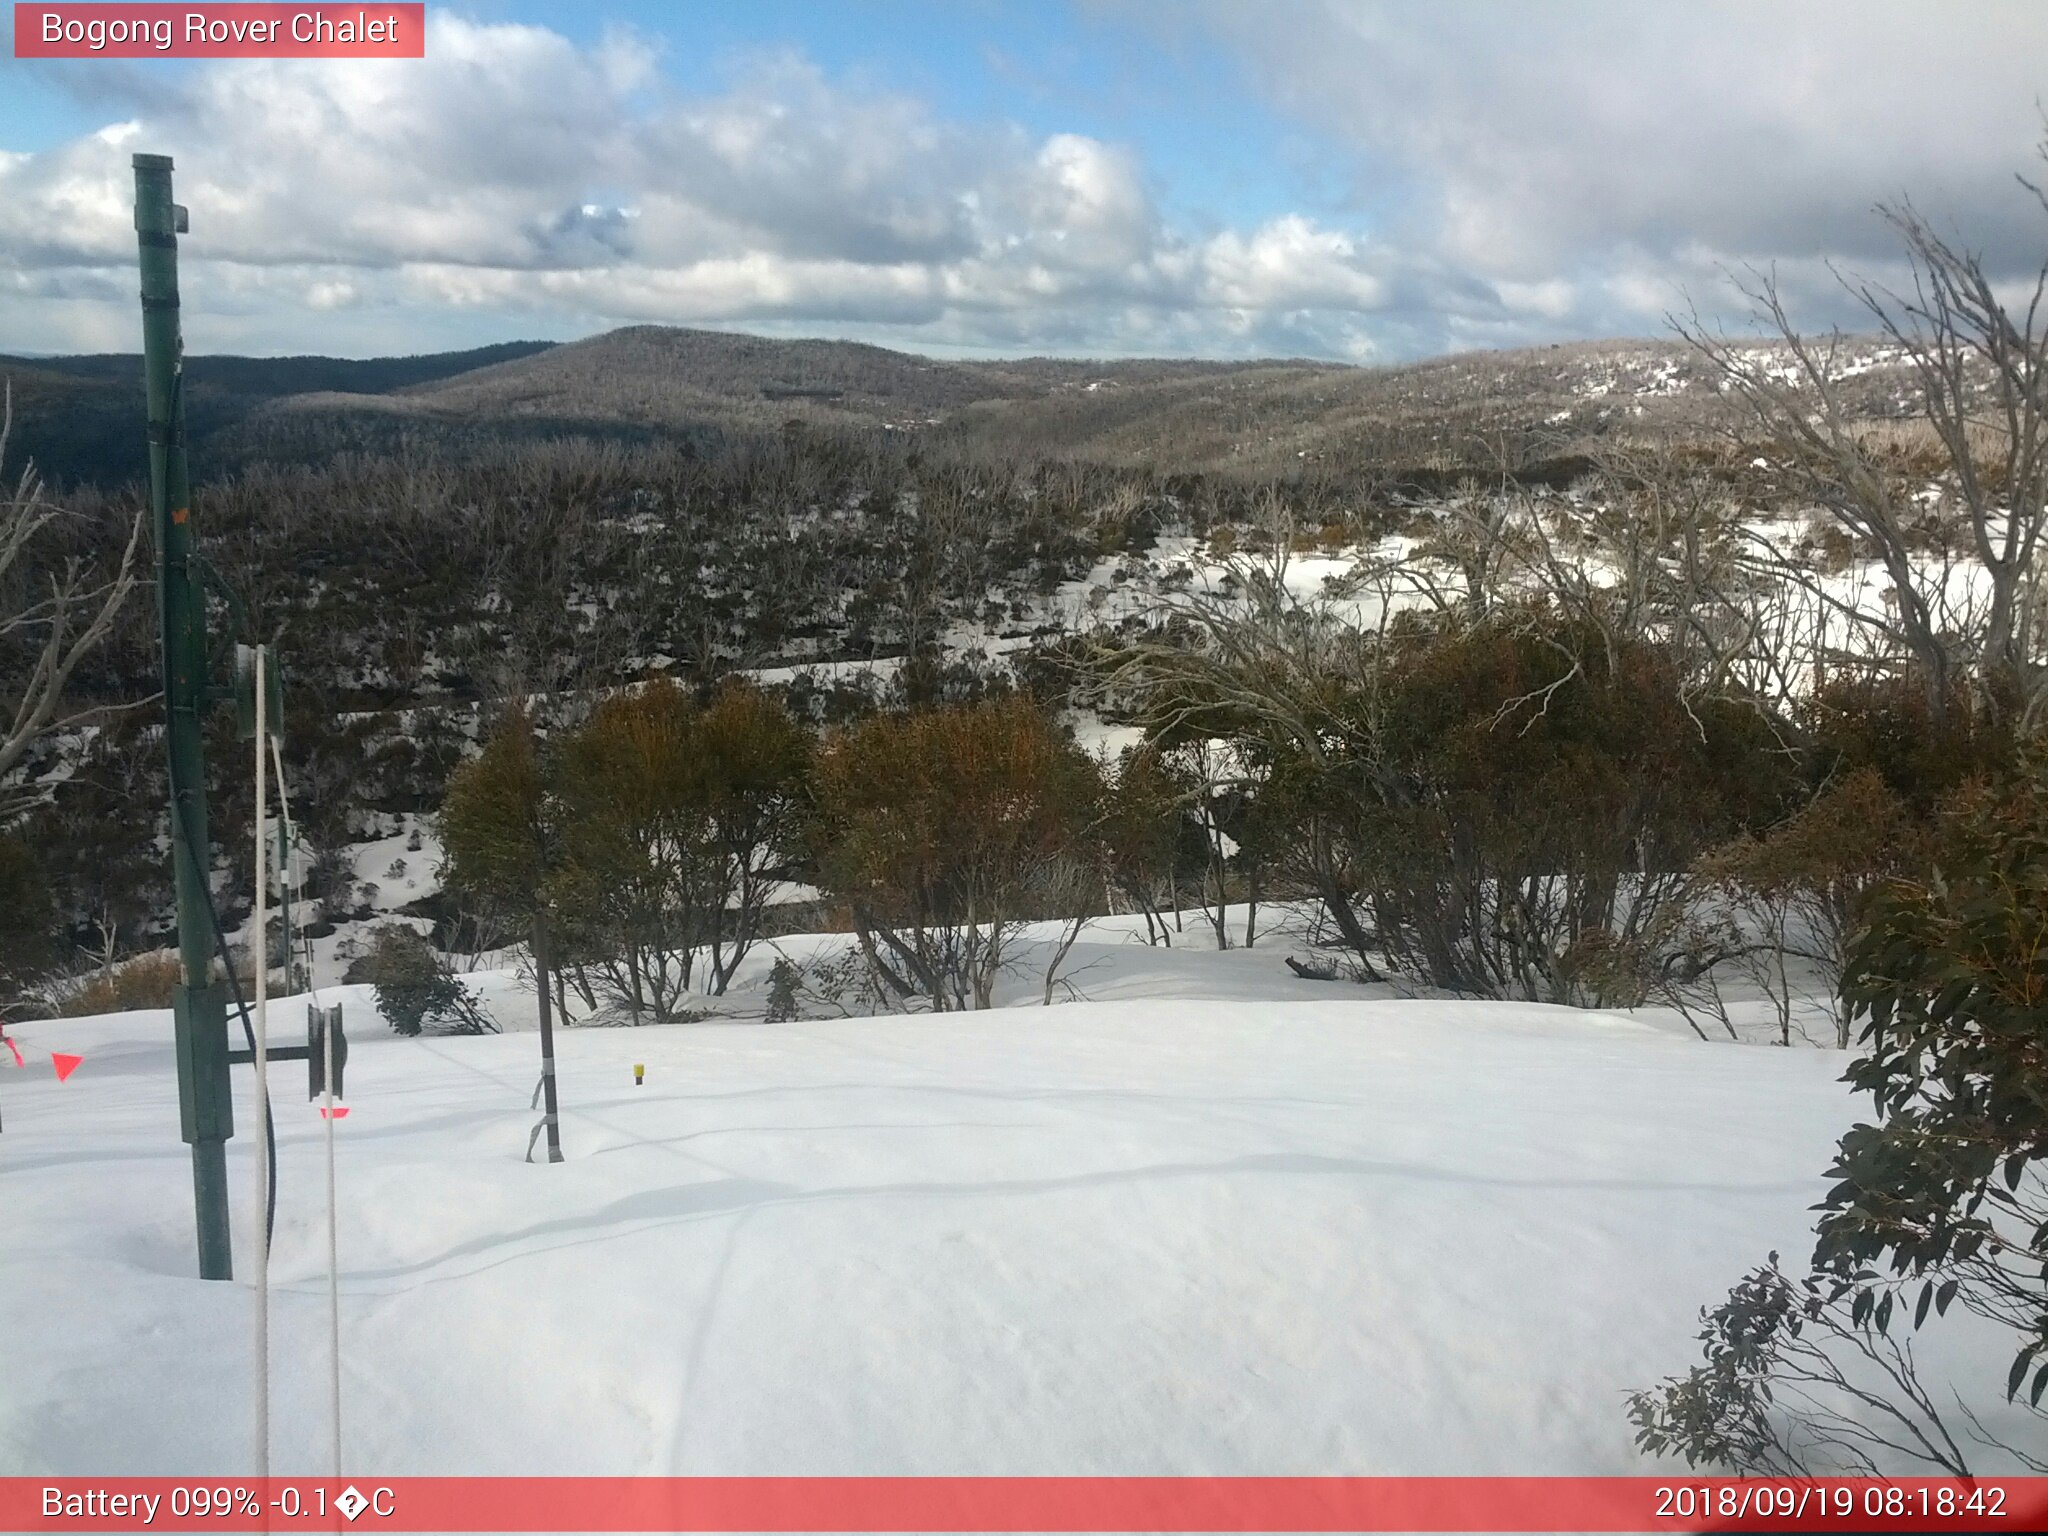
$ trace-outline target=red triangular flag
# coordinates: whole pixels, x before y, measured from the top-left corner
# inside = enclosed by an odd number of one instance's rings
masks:
[[[334,1105],[330,1111],[327,1107],[323,1106],[320,1111],[323,1117],[330,1117],[336,1119],[346,1117],[350,1111],[346,1105]]]
[[[18,1067],[25,1067],[26,1063],[19,1046],[11,1037],[0,1035],[0,1043],[4,1043],[12,1054],[14,1063]]]
[[[82,1056],[52,1052],[51,1059],[58,1079],[64,1082],[82,1063]]]

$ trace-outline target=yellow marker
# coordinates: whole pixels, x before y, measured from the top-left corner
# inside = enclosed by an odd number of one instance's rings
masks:
[[[644,1064],[636,1063],[633,1068],[634,1076],[636,1087],[642,1085],[645,1069]]]

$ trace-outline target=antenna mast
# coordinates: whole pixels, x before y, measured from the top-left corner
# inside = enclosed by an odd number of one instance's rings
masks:
[[[203,716],[207,705],[205,592],[193,549],[182,393],[182,348],[177,271],[177,236],[188,228],[186,210],[172,201],[172,159],[139,153],[133,157],[147,400],[151,518],[159,564],[158,593],[162,640],[162,687],[167,719],[171,833],[182,978],[174,993],[174,1023],[182,1134],[192,1151],[198,1255],[201,1278],[229,1280],[232,1273],[225,1144],[233,1132],[225,986],[208,981],[215,944],[208,877],[209,849],[204,775]]]

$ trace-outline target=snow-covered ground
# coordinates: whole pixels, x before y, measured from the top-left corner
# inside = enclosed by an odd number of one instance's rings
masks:
[[[437,1473],[1623,1473],[1639,1470],[1622,1396],[1694,1361],[1695,1312],[1773,1247],[1802,1257],[1833,1139],[1856,1115],[1836,1053],[1699,1042],[1661,1023],[1535,1006],[1404,1000],[1290,976],[1276,951],[1151,950],[1112,939],[1076,952],[1085,1002],[1004,1008],[976,1015],[567,1030],[558,1035],[566,1164],[524,1163],[538,1059],[509,973],[482,980],[513,1029],[502,1037],[395,1039],[376,1021],[366,991],[343,988],[355,1040],[338,1149],[347,1463],[383,1475]],[[232,1150],[239,1283],[195,1280],[188,1159],[179,1134],[167,1015],[143,1013],[17,1026],[29,1068],[2,1067],[0,1474],[249,1472],[253,1104],[244,1068]],[[273,1272],[276,1470],[319,1472],[326,1444],[323,1138],[296,1063],[275,1068],[282,1188]],[[63,1084],[49,1068],[53,1049],[86,1058]],[[295,1002],[276,1009],[280,1040],[304,1017]],[[1972,1376],[2003,1380],[1995,1342]]]

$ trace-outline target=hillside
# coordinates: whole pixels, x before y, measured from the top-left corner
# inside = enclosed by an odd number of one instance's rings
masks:
[[[1328,373],[1322,365],[1149,361],[1106,363],[1041,358],[1009,362],[967,362],[933,359],[854,342],[772,339],[678,328],[646,326],[627,328],[369,400],[334,391],[280,400],[252,430],[277,429],[283,417],[408,416],[467,427],[522,422],[593,431],[687,431],[712,425],[727,430],[776,429],[793,419],[824,429],[922,431],[967,419],[970,434],[994,446],[1009,434],[1009,410],[1060,400],[1108,406],[1108,388],[1160,389],[1230,378]],[[987,415],[962,418],[969,408],[983,408]]]
[[[1174,472],[1224,471],[1261,475],[1312,469],[1339,475],[1494,462],[1505,442],[1522,458],[1568,455],[1617,437],[1667,438],[1698,433],[1715,400],[1707,368],[1678,341],[1614,341],[1462,355],[1378,369],[1299,361],[944,361],[846,341],[786,340],[642,325],[559,346],[517,342],[467,353],[380,360],[192,358],[186,408],[201,480],[259,462],[319,463],[343,450],[388,451],[413,438],[456,447],[564,435],[628,441],[781,431],[792,420],[822,431],[912,433],[977,457],[1071,458]],[[139,360],[131,356],[0,360],[16,384],[20,450],[33,454],[52,479],[116,483],[141,473]],[[1855,408],[1875,418],[1902,415],[1909,406],[1901,363],[1876,342],[1851,342],[1842,361]]]
[[[948,362],[847,342],[787,341],[638,326],[369,400],[331,392],[278,400],[250,430],[306,429],[310,419],[378,415],[469,427],[525,422],[597,430],[774,429],[793,419],[815,427],[916,432],[977,453],[1081,458],[1180,470],[1242,469],[1263,473],[1288,460],[1357,456],[1365,442],[1425,460],[1484,432],[1545,433],[1563,442],[1637,421],[1652,429],[1695,420],[1705,373],[1679,344],[1618,342],[1461,357],[1376,369],[1282,359],[1231,363],[1168,360]]]
[[[141,355],[126,353],[27,358],[0,355],[0,376],[12,389],[16,421],[12,453],[32,457],[51,480],[114,485],[141,478],[147,469]],[[185,403],[188,432],[195,446],[195,469],[202,475],[221,466],[207,461],[219,435],[271,400],[330,390],[373,396],[546,351],[548,342],[511,342],[457,352],[359,360],[315,356],[256,358],[225,355],[187,358]]]

